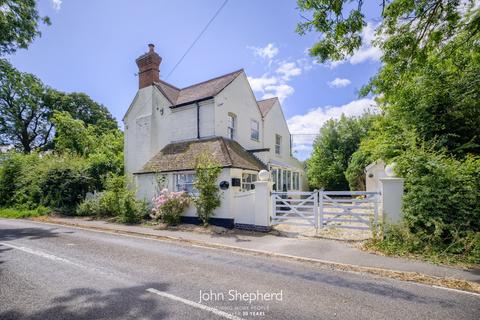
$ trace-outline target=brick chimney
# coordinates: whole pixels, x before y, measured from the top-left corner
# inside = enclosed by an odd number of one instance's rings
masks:
[[[159,67],[162,59],[154,50],[154,44],[148,44],[149,51],[136,59],[136,63],[139,69],[139,89],[152,85],[155,82],[159,82]]]

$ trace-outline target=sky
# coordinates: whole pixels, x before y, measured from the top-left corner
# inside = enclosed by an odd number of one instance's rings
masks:
[[[19,70],[35,74],[46,84],[58,90],[69,92],[85,92],[96,101],[105,105],[120,123],[138,88],[136,58],[147,51],[147,43],[154,43],[156,52],[163,58],[160,68],[160,78],[178,87],[183,87],[243,68],[258,100],[278,95],[294,141],[294,153],[301,161],[309,157],[313,137],[325,121],[331,118],[339,118],[342,113],[349,115],[359,115],[375,104],[371,98],[359,98],[358,91],[379,70],[381,51],[370,45],[380,8],[377,4],[382,1],[368,1],[367,14],[370,20],[363,33],[366,44],[346,61],[320,64],[307,55],[307,50],[320,36],[317,32],[301,36],[295,32],[296,25],[301,19],[295,0],[229,0],[203,35],[188,54],[171,74],[172,69],[225,0],[217,0],[40,0],[38,5],[41,16],[50,16],[52,25],[41,27],[42,36],[36,39],[27,50],[20,50],[6,58]]]

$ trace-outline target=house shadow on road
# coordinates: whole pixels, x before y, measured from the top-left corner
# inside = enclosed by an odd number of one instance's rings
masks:
[[[51,238],[57,237],[61,234],[66,234],[75,233],[72,231],[57,231],[57,228],[51,228],[47,229],[43,228],[10,228],[6,229],[0,228],[0,264],[5,263],[1,259],[2,253],[11,250],[11,248],[6,247],[1,244],[1,242],[6,242],[19,239],[38,240],[38,239]]]
[[[64,294],[53,298],[42,308],[34,307],[30,310],[25,310],[28,305],[15,307],[8,309],[4,306],[0,308],[7,311],[0,311],[0,319],[5,320],[21,319],[34,320],[61,319],[79,319],[83,320],[98,319],[161,319],[166,318],[167,314],[162,307],[164,302],[161,298],[146,291],[149,288],[154,288],[161,291],[165,291],[168,287],[168,284],[160,283],[147,283],[147,284],[130,287],[115,288],[104,291],[87,287],[71,289]]]
[[[42,228],[11,228],[7,229],[0,229],[0,241],[7,241],[26,238],[30,240],[35,240],[39,239],[57,237],[59,234],[74,233],[73,231],[66,231],[56,232],[57,228],[52,228],[48,229]]]

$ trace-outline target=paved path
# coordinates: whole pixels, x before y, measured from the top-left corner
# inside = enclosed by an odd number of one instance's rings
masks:
[[[252,249],[330,261],[340,263],[402,271],[417,272],[432,276],[457,278],[480,283],[480,270],[463,270],[456,268],[436,265],[426,262],[377,255],[362,251],[352,245],[345,242],[325,239],[303,239],[281,237],[268,234],[239,232],[232,234],[214,234],[164,230],[156,230],[152,228],[108,223],[104,221],[73,218],[55,218],[54,220],[64,223],[73,223],[89,227],[97,227],[114,230],[119,230],[143,233],[153,235],[172,237],[209,243],[240,247],[247,249]]]
[[[16,220],[0,220],[0,319],[224,319],[454,319],[477,319],[480,312],[480,296],[389,279],[378,278],[366,275],[325,270],[298,263],[189,246],[165,242]],[[274,292],[280,301],[238,301],[229,301],[231,293],[258,293]],[[249,312],[258,312],[264,316],[254,316]],[[204,299],[200,302],[200,292],[204,292]]]

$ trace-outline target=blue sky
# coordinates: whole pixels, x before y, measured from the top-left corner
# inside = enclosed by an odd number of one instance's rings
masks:
[[[52,22],[52,26],[42,26],[42,36],[36,39],[28,50],[20,50],[13,55],[7,57],[19,70],[35,74],[46,84],[65,92],[85,92],[95,100],[105,105],[120,122],[138,88],[137,69],[134,60],[147,50],[147,43],[154,43],[163,60],[160,68],[161,78],[165,78],[201,30],[223,2],[223,0],[134,0],[76,0],[39,0],[40,15],[48,15]],[[342,112],[348,114],[359,114],[373,103],[371,99],[359,99],[357,92],[380,67],[378,49],[368,46],[363,47],[351,58],[340,63],[320,65],[306,55],[306,50],[320,35],[313,33],[302,37],[295,33],[296,23],[301,19],[294,0],[241,0],[230,0],[202,37],[167,81],[179,87],[186,86],[242,68],[246,71],[258,99],[278,95],[282,100],[282,106],[292,134],[315,133],[326,119],[339,117]],[[295,142],[296,155],[303,160],[307,157],[311,149],[309,140],[296,135]],[[364,34],[367,40],[372,37],[375,21],[371,21]],[[369,1],[372,18],[377,10],[373,1]]]

